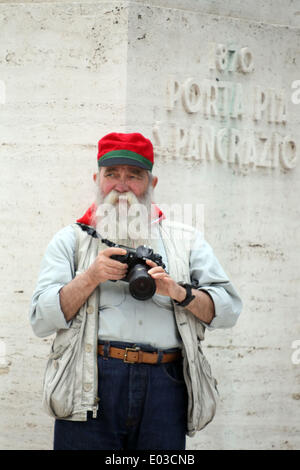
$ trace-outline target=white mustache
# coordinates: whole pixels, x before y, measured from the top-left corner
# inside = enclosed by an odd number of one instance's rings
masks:
[[[117,190],[113,190],[105,197],[103,202],[106,204],[110,204],[115,205],[120,201],[124,202],[126,199],[129,205],[140,203],[138,199],[133,192],[129,191],[130,192],[119,193]]]

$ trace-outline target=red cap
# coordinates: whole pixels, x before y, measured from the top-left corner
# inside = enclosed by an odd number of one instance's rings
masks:
[[[106,166],[126,164],[140,167],[145,169],[151,171],[154,163],[153,147],[151,141],[139,133],[110,133],[98,141],[98,154],[97,158],[99,167]]]

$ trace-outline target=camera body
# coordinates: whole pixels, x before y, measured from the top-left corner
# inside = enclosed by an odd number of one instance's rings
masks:
[[[129,290],[132,296],[138,300],[147,300],[155,294],[156,288],[155,280],[147,273],[150,268],[146,263],[146,259],[149,259],[165,269],[165,265],[162,261],[162,257],[158,254],[153,252],[153,249],[144,245],[139,245],[136,249],[121,245],[115,244],[106,240],[105,243],[111,246],[122,248],[126,250],[126,255],[112,255],[111,258],[120,262],[128,264],[128,270],[126,276],[121,280],[129,283]]]

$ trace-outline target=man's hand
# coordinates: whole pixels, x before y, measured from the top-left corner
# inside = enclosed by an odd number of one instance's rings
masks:
[[[162,267],[157,265],[156,263],[151,260],[147,259],[146,262],[151,268],[147,273],[155,280],[156,286],[156,293],[162,295],[168,296],[172,298],[177,300],[178,296],[182,298],[178,301],[182,301],[185,297],[186,293],[185,289],[177,284]]]
[[[163,268],[152,261],[147,259],[146,262],[152,268],[147,272],[155,280],[156,286],[156,293],[162,295],[168,296],[177,301],[180,302],[184,300],[186,296],[186,290],[170,277]],[[201,320],[209,324],[215,316],[215,310],[214,303],[209,294],[203,290],[192,289],[192,293],[195,297],[185,308],[189,310],[194,315]]]
[[[128,266],[127,264],[118,261],[110,258],[113,255],[125,255],[127,250],[120,248],[114,247],[110,247],[105,249],[100,252],[95,260],[86,272],[87,276],[89,276],[92,283],[96,283],[98,284],[104,282],[108,280],[119,280],[125,277]]]
[[[71,320],[73,318],[90,295],[96,288],[99,284],[108,280],[120,280],[125,276],[128,265],[112,259],[109,256],[116,255],[122,255],[126,254],[126,250],[121,248],[111,247],[100,252],[95,260],[88,269],[88,270],[78,275],[69,283],[62,288],[59,292],[61,308],[67,321]]]

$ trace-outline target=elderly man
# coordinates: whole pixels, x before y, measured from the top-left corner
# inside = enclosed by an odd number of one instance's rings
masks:
[[[185,437],[201,429],[213,418],[215,411],[215,381],[201,349],[205,329],[233,327],[241,311],[241,300],[213,253],[212,249],[197,230],[183,224],[170,222],[152,201],[157,178],[152,175],[153,149],[151,142],[139,133],[109,133],[98,142],[98,172],[94,176],[97,194],[94,203],[77,223],[65,227],[56,234],[46,250],[30,310],[30,321],[36,335],[42,337],[56,333],[45,374],[43,400],[46,410],[55,418],[54,449],[153,449],[176,450],[185,449]],[[139,224],[134,225],[137,215],[130,210],[140,208]],[[140,254],[138,247],[143,245],[153,248]],[[144,295],[149,286],[154,286],[152,293]],[[142,226],[137,230],[130,230],[131,225]]]

